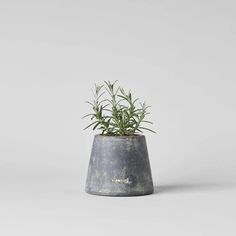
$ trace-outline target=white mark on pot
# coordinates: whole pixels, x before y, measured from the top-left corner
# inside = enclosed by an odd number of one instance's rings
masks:
[[[132,181],[128,178],[124,179],[112,179],[111,181],[115,183],[119,183],[128,184],[132,184]]]

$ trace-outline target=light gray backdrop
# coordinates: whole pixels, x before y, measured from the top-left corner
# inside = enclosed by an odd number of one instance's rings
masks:
[[[101,1],[44,0],[32,1],[0,0],[0,236],[22,235],[26,236],[123,235],[215,235],[235,235],[236,199],[235,181],[236,177],[236,128],[235,124],[236,84],[235,64],[236,60],[236,31],[235,0],[202,0],[196,1],[178,0],[157,1],[151,0]],[[90,110],[84,101],[92,97],[90,89],[94,82],[101,82],[105,80],[115,80],[152,105],[151,119],[155,122],[156,135],[147,134],[148,145],[156,193],[150,196],[131,198],[106,198],[87,195],[83,190],[92,141],[94,133],[82,130],[87,123],[80,118]]]

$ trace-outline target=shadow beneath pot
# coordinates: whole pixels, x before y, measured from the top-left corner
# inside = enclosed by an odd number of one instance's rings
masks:
[[[177,193],[185,193],[200,192],[219,191],[229,189],[234,189],[236,188],[236,184],[234,183],[179,183],[175,184],[157,185],[154,186],[154,194],[163,194],[168,193],[166,194]]]

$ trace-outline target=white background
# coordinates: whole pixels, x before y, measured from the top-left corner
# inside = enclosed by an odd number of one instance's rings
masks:
[[[45,0],[35,1],[0,0],[0,236],[42,236],[107,235],[198,235],[220,235],[235,236],[236,200],[236,127],[235,96],[236,84],[236,30],[235,1],[225,0],[218,1],[202,0],[196,1],[178,0],[156,1],[152,0],[100,1]],[[131,88],[135,95],[142,98],[152,105],[151,119],[155,122],[156,135],[146,133],[155,187],[155,194],[142,197],[122,198],[100,197],[89,195],[84,192],[84,187],[91,146],[94,133],[81,130],[88,123],[80,118],[89,111],[89,107],[83,102],[92,96],[90,89],[96,81],[116,80],[127,89]]]

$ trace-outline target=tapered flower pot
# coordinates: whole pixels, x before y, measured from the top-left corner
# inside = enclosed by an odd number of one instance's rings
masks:
[[[145,136],[140,135],[132,136],[110,136],[96,135],[94,139],[87,175],[86,186],[86,192],[90,194],[110,196],[128,196],[145,195],[153,193],[153,184]]]

